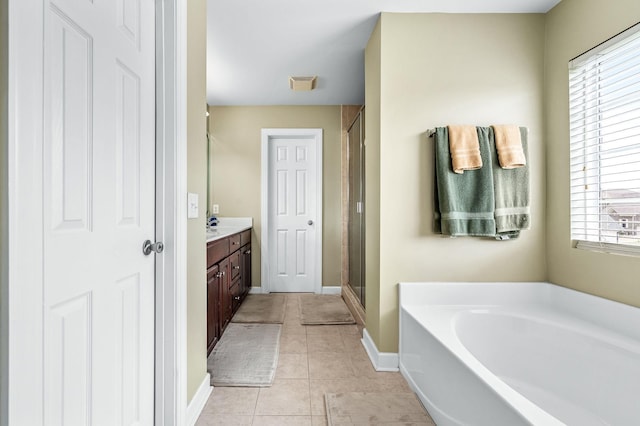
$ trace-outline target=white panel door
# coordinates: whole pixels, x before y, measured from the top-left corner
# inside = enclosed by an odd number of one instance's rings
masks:
[[[317,194],[318,187],[317,176],[316,139],[312,137],[293,137],[274,137],[269,140],[269,188],[268,192],[269,208],[269,291],[274,292],[315,292],[317,285],[316,268],[321,268],[316,263],[316,239],[321,237],[317,232],[318,209]]]
[[[45,425],[152,425],[154,418],[154,256],[144,256],[141,249],[144,240],[153,239],[155,208],[155,0],[45,0],[44,105],[45,126],[44,177],[44,395]]]

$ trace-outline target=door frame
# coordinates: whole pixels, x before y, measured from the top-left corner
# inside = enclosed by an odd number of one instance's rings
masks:
[[[43,174],[43,88],[44,0],[8,0],[9,19],[8,80],[8,140],[6,165],[8,178],[8,238],[3,241],[3,247],[8,246],[8,278],[0,282],[3,299],[1,307],[3,323],[0,333],[1,407],[7,408],[0,418],[0,424],[23,424],[44,425],[43,380],[44,357],[43,330],[43,226],[42,213]],[[186,419],[186,211],[186,90],[186,0],[155,0],[156,16],[156,239],[165,241],[165,252],[156,260],[155,345],[155,425],[183,425]]]
[[[269,144],[274,138],[307,139],[311,140],[315,143],[316,163],[316,218],[314,222],[316,228],[315,255],[314,291],[317,295],[322,293],[322,272],[323,206],[323,129],[319,128],[262,128],[261,133],[261,254],[261,293],[270,293],[269,262],[269,213],[270,201],[268,196],[270,184],[269,178],[271,169],[271,165],[269,161]]]

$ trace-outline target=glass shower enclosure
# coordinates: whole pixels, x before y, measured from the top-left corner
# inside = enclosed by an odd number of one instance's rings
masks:
[[[348,164],[349,168],[348,197],[348,253],[349,285],[364,308],[365,304],[365,229],[364,203],[365,197],[364,172],[365,167],[364,162],[364,110],[360,110],[348,131]]]

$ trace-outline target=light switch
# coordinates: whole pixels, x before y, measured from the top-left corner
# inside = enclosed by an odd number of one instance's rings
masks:
[[[194,218],[198,218],[199,214],[198,212],[199,196],[197,193],[188,193],[188,219]]]

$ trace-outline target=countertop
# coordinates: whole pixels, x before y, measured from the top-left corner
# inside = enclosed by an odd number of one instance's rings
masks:
[[[207,243],[221,239],[229,236],[252,228],[253,222],[252,218],[240,217],[218,217],[218,225],[206,230],[206,241]]]
[[[221,239],[226,237],[246,230],[251,228],[253,226],[239,225],[233,226],[215,226],[206,231],[206,241],[207,243]]]

